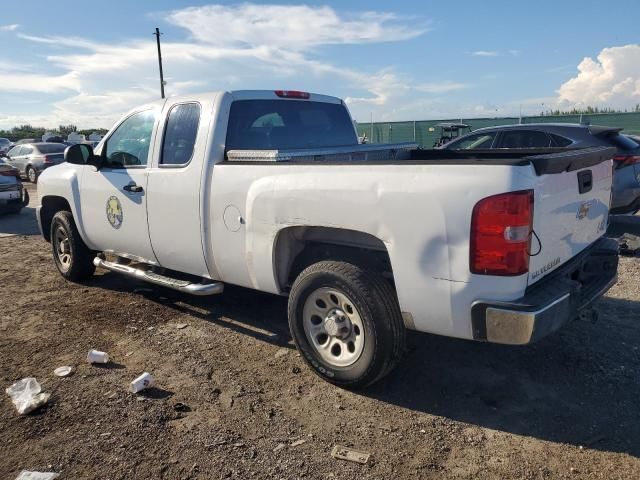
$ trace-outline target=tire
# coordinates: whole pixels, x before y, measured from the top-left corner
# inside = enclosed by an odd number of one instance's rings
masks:
[[[25,174],[26,172],[27,179],[32,183],[36,184],[37,182],[38,175],[36,171],[33,167],[29,166],[27,166]]]
[[[50,232],[50,238],[54,262],[61,275],[66,279],[74,282],[83,280],[93,275],[95,268],[93,261],[95,253],[86,246],[79,234],[71,213],[67,211],[59,211],[52,217]]]
[[[405,330],[399,306],[393,288],[380,274],[350,263],[339,261],[323,261],[307,267],[295,280],[289,297],[288,310],[289,324],[292,336],[305,361],[317,375],[329,382],[344,388],[357,389],[372,385],[391,371],[402,357],[405,343]],[[322,308],[323,301],[327,308]]]

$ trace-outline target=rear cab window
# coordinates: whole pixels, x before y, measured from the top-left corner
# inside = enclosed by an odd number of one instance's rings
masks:
[[[226,150],[307,149],[358,145],[358,140],[350,117],[344,105],[304,100],[236,100],[231,105],[226,142]]]

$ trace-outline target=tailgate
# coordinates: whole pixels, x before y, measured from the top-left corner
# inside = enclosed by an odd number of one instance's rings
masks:
[[[614,148],[599,148],[569,151],[561,154],[534,157],[530,158],[538,174],[534,198],[533,236],[531,242],[531,254],[529,268],[528,285],[533,284],[572,258],[593,243],[605,233],[608,225],[608,214],[610,203],[612,179],[612,156],[616,153]]]

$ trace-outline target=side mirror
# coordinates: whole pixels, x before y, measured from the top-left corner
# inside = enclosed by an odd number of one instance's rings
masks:
[[[93,149],[89,144],[75,144],[66,148],[64,154],[64,158],[67,163],[82,165],[93,165],[99,170],[102,164],[102,159],[94,154]]]

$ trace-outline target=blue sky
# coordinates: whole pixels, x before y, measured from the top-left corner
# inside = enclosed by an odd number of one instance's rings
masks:
[[[640,103],[640,47],[637,34],[640,1],[618,0],[614,9],[600,1],[581,0],[523,2],[511,1],[346,1],[255,3],[156,0],[135,2],[114,0],[79,6],[76,1],[5,2],[0,23],[0,63],[3,67],[0,82],[0,129],[26,122],[50,126],[72,122],[82,127],[107,127],[129,108],[159,96],[153,29],[161,27],[168,95],[215,90],[251,88],[308,90],[344,97],[357,120],[402,120],[506,115],[538,113],[541,109],[593,105],[627,107]]]

